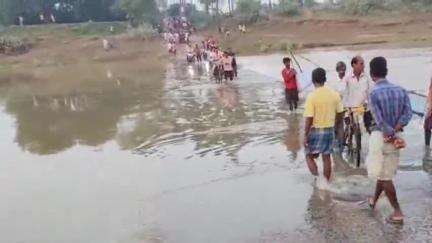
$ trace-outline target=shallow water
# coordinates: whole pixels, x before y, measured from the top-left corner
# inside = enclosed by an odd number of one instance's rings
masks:
[[[374,189],[362,171],[353,169],[338,160],[334,184],[328,186],[332,193],[317,189],[304,164],[302,144],[302,114],[288,114],[279,75],[281,55],[239,58],[241,77],[232,83],[218,85],[209,79],[205,65],[188,66],[182,60],[168,65],[165,79],[161,80],[148,75],[122,71],[123,62],[111,67],[99,65],[88,67],[70,65],[63,68],[74,75],[63,84],[59,69],[43,69],[52,74],[46,82],[23,82],[19,84],[3,86],[1,90],[0,147],[4,154],[0,164],[0,181],[3,198],[0,202],[0,239],[4,242],[266,242],[354,241],[360,238],[366,242],[420,241],[431,238],[432,218],[432,194],[429,162],[423,162],[421,119],[416,117],[405,133],[410,145],[402,154],[402,169],[397,178],[401,202],[407,216],[406,225],[400,229],[386,224],[383,218],[389,211],[389,205],[383,202],[379,214],[374,216],[359,202]],[[361,52],[367,60],[376,55],[389,57],[391,79],[409,89],[423,91],[429,77],[430,49],[409,49],[405,50],[377,50]],[[333,64],[341,58],[346,61],[356,53],[343,50],[318,50],[303,55],[330,71],[330,79],[334,80]],[[302,67],[309,72],[315,65],[298,56]],[[308,74],[304,74],[303,86],[308,84]],[[42,70],[34,70],[35,75]]]

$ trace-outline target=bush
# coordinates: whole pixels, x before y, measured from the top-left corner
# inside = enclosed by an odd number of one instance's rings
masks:
[[[239,0],[237,3],[237,10],[241,16],[242,22],[249,22],[247,23],[257,22],[259,18],[261,7],[261,2],[258,0]]]
[[[19,54],[24,53],[28,51],[30,46],[24,40],[17,37],[11,36],[2,36],[4,37],[0,37],[0,53],[9,55],[12,54]]]
[[[370,10],[378,8],[383,8],[385,1],[381,0],[345,0],[344,5],[346,12],[357,15],[367,15],[370,11]]]
[[[281,14],[291,15],[295,15],[299,14],[300,10],[300,5],[299,7],[298,1],[294,0],[280,0],[279,7],[279,9],[278,9]]]
[[[194,11],[191,13],[190,20],[194,26],[195,27],[198,29],[202,29],[208,26],[213,22],[213,18],[208,14],[204,12],[200,11]]]
[[[156,35],[157,33],[157,31],[150,26],[152,25],[146,24],[142,24],[137,27],[133,28],[129,28],[127,33],[130,38],[133,38],[145,40],[150,38]]]
[[[123,22],[87,22],[89,23],[75,24],[73,25],[72,30],[75,34],[82,35],[113,35],[123,33],[125,32],[127,28],[127,24]],[[111,27],[113,27],[113,31],[111,31]]]

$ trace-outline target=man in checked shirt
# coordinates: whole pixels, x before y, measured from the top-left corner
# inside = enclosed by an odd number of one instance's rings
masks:
[[[382,133],[382,138],[384,142],[382,149],[383,160],[380,161],[381,167],[377,180],[375,197],[369,199],[370,207],[374,208],[382,192],[384,191],[394,209],[394,213],[386,220],[391,223],[403,223],[404,217],[397,199],[396,192],[393,182],[399,163],[399,149],[405,146],[404,141],[397,136],[402,132],[404,127],[409,123],[412,117],[412,112],[410,100],[406,90],[389,82],[386,78],[388,72],[386,59],[383,57],[376,57],[370,63],[370,73],[373,80],[376,84],[369,96],[369,105],[376,122],[376,126],[371,130]]]

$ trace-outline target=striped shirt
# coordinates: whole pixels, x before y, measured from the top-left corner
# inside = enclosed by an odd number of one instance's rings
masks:
[[[395,134],[395,128],[397,124],[404,126],[408,124],[412,117],[411,103],[406,90],[384,79],[376,82],[376,84],[369,96],[369,105],[376,122],[376,129],[382,132],[387,136],[391,136]]]

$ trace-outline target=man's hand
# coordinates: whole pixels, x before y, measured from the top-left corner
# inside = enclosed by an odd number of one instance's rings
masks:
[[[384,142],[387,143],[393,143],[395,139],[395,136],[394,135],[388,136],[385,135],[384,138]]]
[[[402,132],[403,130],[403,126],[399,124],[397,124],[395,128],[395,132]]]
[[[303,143],[304,147],[307,148],[308,146],[308,135],[305,135]]]

